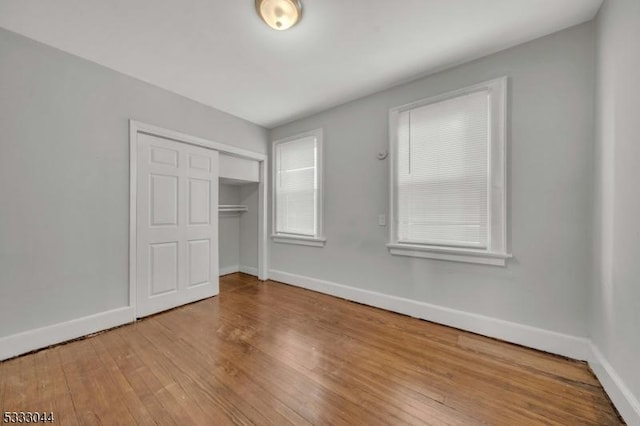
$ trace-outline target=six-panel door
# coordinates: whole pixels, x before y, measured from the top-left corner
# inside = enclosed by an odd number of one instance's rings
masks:
[[[137,316],[141,317],[218,294],[219,289],[218,278],[218,151],[211,150],[154,136],[138,133],[137,142]]]

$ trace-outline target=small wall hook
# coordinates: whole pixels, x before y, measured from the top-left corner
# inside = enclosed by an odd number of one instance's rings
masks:
[[[389,153],[385,150],[377,153],[377,157],[379,160],[383,160],[387,158],[388,154]]]

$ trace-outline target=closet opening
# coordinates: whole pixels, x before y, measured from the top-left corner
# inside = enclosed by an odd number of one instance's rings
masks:
[[[238,181],[221,177],[219,181],[219,207],[218,211],[219,219],[218,223],[219,229],[219,276],[224,276],[236,273],[245,274],[257,278],[258,274],[258,207],[259,187],[258,183]],[[221,286],[221,291],[224,291],[224,286]]]
[[[254,284],[258,284],[258,207],[259,186],[257,182],[246,182],[220,177],[219,182],[218,232],[219,243],[220,287],[221,294]]]
[[[220,161],[218,223],[219,231],[219,275],[224,278],[220,280],[220,292],[224,292],[251,283],[257,282],[259,259],[258,249],[259,239],[259,165],[257,161],[239,158],[221,154]]]

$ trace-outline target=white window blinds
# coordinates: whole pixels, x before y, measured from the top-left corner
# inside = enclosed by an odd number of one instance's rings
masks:
[[[488,89],[475,92],[400,112],[398,116],[397,173],[397,216],[398,242],[403,243],[482,248],[486,248],[488,243],[488,222],[489,200],[488,187],[490,120],[489,113],[490,99]]]
[[[292,141],[279,143],[275,147],[275,201],[276,205],[275,220],[276,234],[307,236],[313,237],[317,235],[317,198],[318,194],[317,153],[317,139],[313,135]]]

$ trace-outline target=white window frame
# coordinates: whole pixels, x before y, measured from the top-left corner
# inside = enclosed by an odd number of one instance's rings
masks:
[[[319,247],[324,247],[326,240],[324,233],[323,200],[324,191],[323,178],[323,130],[320,128],[273,141],[272,144],[272,233],[271,237],[273,242]],[[276,161],[276,147],[281,144],[308,137],[314,137],[316,141],[316,177],[318,186],[316,208],[317,221],[316,234],[310,237],[287,234],[282,234],[276,233],[277,214],[276,195],[276,188],[275,184],[277,175]]]
[[[507,186],[506,177],[507,173],[506,152],[507,76],[491,80],[417,101],[390,109],[389,114],[390,168],[390,231],[388,247],[391,254],[396,255],[503,266],[506,264],[506,259],[513,257],[507,251]],[[478,249],[436,245],[399,243],[398,238],[398,225],[397,174],[398,122],[400,113],[467,94],[488,89],[490,96],[490,125],[488,169],[488,242],[486,248]]]

